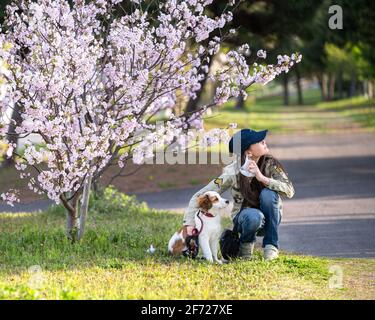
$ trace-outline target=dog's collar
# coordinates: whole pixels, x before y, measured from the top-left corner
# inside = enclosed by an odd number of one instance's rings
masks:
[[[199,210],[199,212],[208,217],[213,217],[215,216],[211,214],[211,213],[203,211],[204,210]]]

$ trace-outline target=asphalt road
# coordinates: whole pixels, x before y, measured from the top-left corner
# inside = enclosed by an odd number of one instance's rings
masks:
[[[294,185],[296,193],[293,199],[284,199],[284,216],[279,230],[280,240],[280,249],[310,255],[336,257],[352,257],[375,258],[375,133],[361,133],[349,132],[344,134],[327,134],[296,136],[285,135],[269,136],[268,141],[271,152],[281,160],[287,171]],[[139,200],[147,202],[150,207],[182,212],[193,194],[203,186],[197,186],[192,188],[179,190],[170,190],[154,193],[143,193],[137,194]],[[24,205],[19,205],[11,210],[8,206],[0,205],[0,211],[31,211],[47,207],[50,203],[46,201]]]

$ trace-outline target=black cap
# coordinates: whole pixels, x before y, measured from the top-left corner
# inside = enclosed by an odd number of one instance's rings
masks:
[[[234,153],[241,156],[249,147],[251,145],[255,143],[257,143],[261,141],[266,137],[268,130],[257,131],[250,129],[243,129],[238,132],[230,139],[229,144],[229,151],[230,153]]]

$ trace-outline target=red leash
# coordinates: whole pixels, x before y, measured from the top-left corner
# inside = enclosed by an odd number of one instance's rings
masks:
[[[192,232],[194,236],[195,235],[199,235],[202,232],[203,228],[203,221],[201,217],[200,218],[199,213],[202,213],[208,217],[214,217],[213,215],[208,212],[205,212],[201,210],[200,209],[197,215],[197,216],[199,219],[201,223],[201,227],[199,231],[197,230],[199,229],[194,228]]]

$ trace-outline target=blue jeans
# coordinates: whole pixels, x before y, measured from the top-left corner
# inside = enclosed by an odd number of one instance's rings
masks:
[[[281,217],[278,204],[279,200],[279,196],[278,193],[267,188],[263,188],[260,194],[260,210],[255,208],[244,208],[236,215],[233,221],[235,228],[240,234],[240,243],[249,242],[256,242],[256,235],[260,236],[264,235],[263,242],[263,247],[270,244],[278,248],[278,226],[281,221]]]

